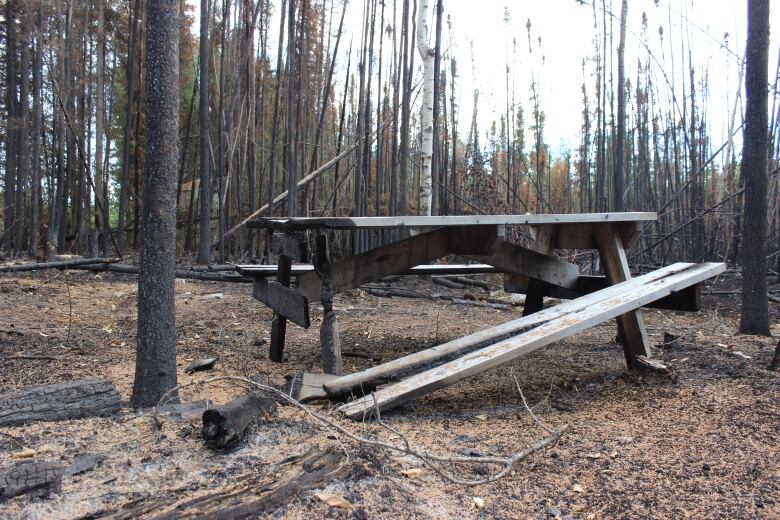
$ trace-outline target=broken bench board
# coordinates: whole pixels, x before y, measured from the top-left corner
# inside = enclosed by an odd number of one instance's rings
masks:
[[[647,282],[634,290],[609,298],[598,303],[549,321],[529,331],[467,354],[459,358],[386,387],[366,396],[342,405],[339,409],[345,416],[357,420],[371,415],[376,408],[382,411],[389,409],[473,375],[515,359],[532,351],[638,308],[645,304],[686,287],[722,273],[726,267],[724,263],[702,263],[654,281]]]
[[[446,357],[468,349],[491,344],[567,314],[580,311],[607,299],[633,291],[645,284],[686,270],[695,265],[691,263],[677,263],[615,285],[610,286],[577,299],[486,329],[453,340],[358,372],[340,377],[324,383],[325,390],[331,395],[336,396],[346,394],[362,386],[373,386],[392,378],[400,373],[441,360]]]
[[[265,278],[256,278],[254,282],[253,292],[253,296],[264,303],[279,314],[302,327],[308,328],[310,324],[308,301],[306,297],[294,290],[274,281],[270,281]]]

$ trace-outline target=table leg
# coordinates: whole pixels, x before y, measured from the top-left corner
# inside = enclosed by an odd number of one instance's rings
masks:
[[[271,338],[269,354],[270,360],[276,362],[283,362],[283,354],[286,332],[286,318],[279,314],[274,312],[272,323]],[[277,281],[288,288],[290,284],[291,258],[285,255],[279,255],[278,262]]]
[[[326,235],[317,235],[316,242],[315,269],[321,281],[321,290],[320,301],[323,307],[323,319],[320,330],[321,351],[323,372],[327,374],[343,375],[344,373],[336,315],[333,309],[333,289],[331,278],[327,239]]]
[[[526,293],[526,297],[523,312],[523,316],[527,316],[543,309],[543,298],[546,291],[546,283],[542,281],[531,278],[527,280]],[[535,240],[531,249],[547,255],[553,255],[555,248],[556,229],[554,226],[547,225],[538,227]]]
[[[615,285],[631,278],[626,254],[621,238],[610,225],[598,225],[596,229],[596,239],[601,259],[608,283]],[[622,315],[618,318],[619,336],[623,345],[627,364],[629,368],[635,367],[635,358],[640,355],[650,357],[651,355],[642,317],[641,311],[637,310]]]

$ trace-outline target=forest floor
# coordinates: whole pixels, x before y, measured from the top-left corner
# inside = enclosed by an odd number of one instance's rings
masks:
[[[773,338],[737,336],[739,295],[709,295],[698,313],[649,310],[644,311],[651,345],[661,345],[664,331],[681,336],[680,346],[653,350],[671,370],[670,376],[627,373],[614,322],[602,324],[515,361],[430,394],[397,411],[383,414],[384,421],[415,445],[443,455],[504,455],[546,435],[529,415],[515,387],[514,374],[537,418],[551,427],[571,426],[557,444],[522,461],[510,475],[490,484],[472,487],[449,484],[409,455],[379,451],[344,440],[356,469],[351,477],[329,483],[323,491],[342,496],[356,507],[350,511],[330,507],[314,497],[317,490],[305,491],[267,516],[282,518],[706,518],[780,518],[780,374],[767,371],[780,328],[780,305],[771,302]],[[44,499],[18,497],[0,504],[0,518],[73,518],[121,509],[123,505],[156,496],[189,498],[276,473],[288,457],[339,444],[333,436],[292,407],[279,407],[276,417],[254,425],[246,442],[226,454],[209,450],[201,439],[199,418],[165,418],[159,430],[150,417],[125,407],[117,416],[0,428],[0,469],[12,464],[20,443],[36,451],[35,458],[69,463],[83,453],[99,453],[105,459],[90,472],[63,478],[61,490]],[[105,273],[47,272],[22,276],[0,275],[0,392],[37,384],[61,382],[89,375],[111,378],[126,404],[132,391],[137,289],[135,277]],[[265,375],[274,383],[293,370],[319,371],[318,311],[308,331],[289,324],[285,363],[275,364],[267,359],[271,312],[252,298],[250,285],[188,281],[176,286],[179,381],[186,384],[220,374]],[[346,367],[349,373],[522,315],[521,305],[504,311],[419,299],[373,297],[360,290],[335,297]],[[182,400],[224,402],[238,392],[234,387],[190,386],[181,391]],[[399,441],[375,423],[340,422],[352,431]],[[183,368],[194,359],[218,356],[214,370],[186,375]],[[425,280],[403,280],[407,287],[427,293],[448,291]],[[459,476],[473,478],[484,476],[489,468],[480,466],[467,471],[450,468]],[[738,280],[724,280],[715,287],[719,291],[738,288]],[[424,468],[410,479],[401,473],[412,468]],[[331,413],[333,405],[314,405],[320,412]],[[55,358],[22,360],[18,355]],[[498,276],[488,278],[499,289]]]

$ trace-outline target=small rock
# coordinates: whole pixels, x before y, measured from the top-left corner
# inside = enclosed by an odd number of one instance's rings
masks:
[[[559,508],[555,507],[551,507],[547,509],[547,514],[550,516],[555,517],[559,517],[562,515],[562,511]]]
[[[214,357],[215,358],[206,358],[194,361],[185,368],[185,372],[189,374],[194,372],[201,371],[210,370],[214,365],[218,358]]]

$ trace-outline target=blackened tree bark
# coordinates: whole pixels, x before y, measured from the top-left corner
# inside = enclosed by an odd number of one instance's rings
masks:
[[[136,407],[146,407],[156,404],[165,393],[177,385],[174,293],[176,230],[176,194],[178,150],[179,92],[179,0],[149,0],[147,5],[146,58],[146,118],[144,180],[138,294],[138,320],[136,366],[132,403]]]
[[[18,140],[17,144],[19,152],[17,170],[14,208],[15,212],[15,219],[14,230],[15,234],[14,247],[17,254],[21,254],[26,250],[25,233],[26,186],[31,162],[30,150],[28,137],[29,97],[30,83],[29,79],[30,59],[30,16],[26,6],[21,14],[22,25],[21,38],[20,86],[19,125],[17,134]]]
[[[620,27],[620,36],[618,50],[618,71],[617,104],[617,134],[615,156],[616,161],[613,179],[613,210],[619,212],[625,210],[624,194],[625,190],[625,139],[626,135],[625,92],[625,42],[628,1],[622,0]]]
[[[210,263],[210,251],[211,229],[210,219],[211,211],[210,166],[209,133],[209,62],[210,50],[208,29],[209,7],[209,0],[201,0],[200,15],[200,56],[199,61],[200,77],[199,120],[199,158],[200,178],[199,195],[200,199],[199,222],[199,241],[197,263],[204,265]]]
[[[295,39],[295,17],[296,9],[295,0],[289,0],[288,9],[287,72],[287,92],[286,135],[286,162],[288,186],[287,209],[287,216],[296,217],[296,204],[297,200],[296,185],[297,181],[295,145],[294,141],[295,131],[294,119],[295,73],[296,56]]]
[[[124,252],[126,217],[126,209],[128,197],[129,170],[130,162],[130,145],[132,126],[132,118],[135,82],[136,65],[135,61],[136,57],[137,28],[140,4],[142,0],[134,0],[130,23],[130,42],[127,61],[127,85],[126,89],[127,97],[125,112],[125,120],[123,132],[122,159],[122,167],[120,181],[120,190],[118,214],[118,225],[117,244],[120,254]]]
[[[42,45],[43,24],[42,19],[42,7],[39,5],[36,11],[36,27],[35,48],[33,62],[33,112],[32,145],[30,227],[30,240],[28,253],[30,257],[35,258],[37,254],[39,243],[41,184],[41,166],[40,161],[41,149],[42,101],[42,56],[43,52]]]
[[[744,137],[740,173],[745,183],[742,236],[743,282],[741,317],[739,331],[746,334],[770,335],[768,312],[766,269],[767,207],[767,143],[768,103],[767,99],[769,28],[769,0],[748,0],[748,32],[746,54],[746,108]]]
[[[14,215],[15,193],[16,163],[15,124],[16,90],[16,24],[15,17],[16,9],[14,1],[7,1],[6,6],[6,66],[7,70],[6,81],[6,104],[7,114],[6,145],[5,149],[6,161],[4,196],[4,230],[0,244],[0,248],[10,250],[12,245]]]

